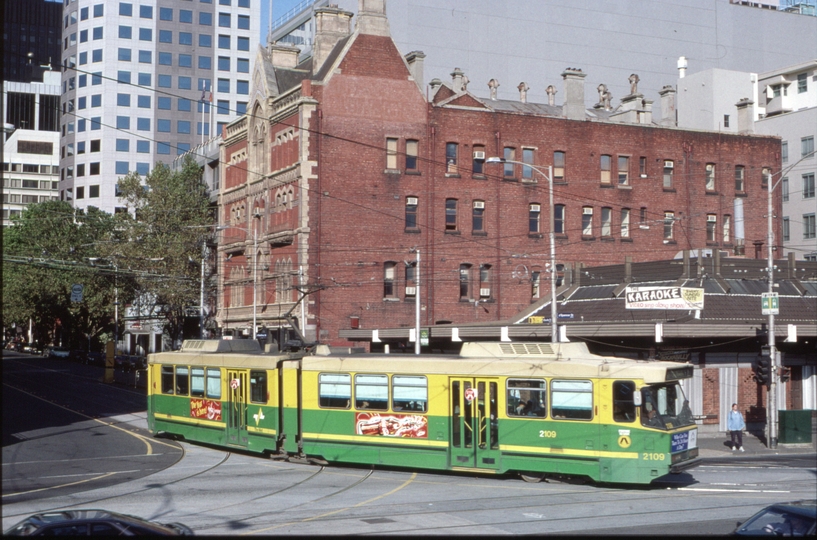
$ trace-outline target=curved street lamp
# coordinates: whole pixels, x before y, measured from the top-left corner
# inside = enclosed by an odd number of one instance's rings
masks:
[[[257,240],[258,242],[257,230],[254,225],[251,230],[242,226],[230,225],[220,225],[214,230],[219,231],[234,228],[242,230],[252,235],[253,241],[253,309],[252,334],[253,340],[257,340],[257,273],[259,262],[257,259]],[[254,215],[253,219],[260,216]]]
[[[553,194],[552,166],[547,166],[547,173],[538,167],[524,162],[497,157],[488,157],[485,163],[505,163],[516,164],[531,168],[546,178],[548,182],[549,200],[550,213],[549,222],[550,262],[551,302],[551,343],[559,342],[557,325],[556,286],[555,245],[555,226]]]

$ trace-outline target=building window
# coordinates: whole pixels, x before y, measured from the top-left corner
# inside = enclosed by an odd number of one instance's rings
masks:
[[[541,205],[535,203],[529,205],[529,233],[534,234],[540,233]]]
[[[531,271],[531,299],[538,299],[540,296],[541,275],[540,271]]]
[[[249,93],[249,81],[238,80],[236,83],[236,94],[246,95],[250,94]]]
[[[723,215],[723,244],[727,244],[731,242],[731,215]]]
[[[459,296],[460,300],[470,300],[471,296],[470,293],[471,271],[471,264],[461,264],[459,268]]]
[[[787,163],[788,161],[788,142],[786,141],[782,141],[781,146],[781,159],[782,163]]]
[[[458,144],[449,142],[450,143],[446,143],[446,174],[457,174],[458,172],[457,166],[458,150]]]
[[[150,141],[144,140],[140,140],[136,141],[136,149],[137,153],[149,153],[150,151]]]
[[[250,29],[250,17],[246,15],[238,15],[237,18],[237,28],[240,29]]]
[[[208,34],[199,34],[199,46],[205,48],[211,48],[212,46],[212,36]]]
[[[161,43],[171,43],[173,42],[172,35],[173,37],[173,32],[169,30],[159,30],[159,37],[158,41]]]
[[[199,25],[206,26],[212,26],[212,13],[202,11],[202,12],[199,13]]]
[[[806,199],[815,198],[815,173],[809,173],[802,175],[803,185],[803,198]]]
[[[522,161],[527,164],[533,164],[534,160],[534,150],[526,148],[522,150],[523,154],[523,158]],[[534,181],[533,169],[529,166],[522,166],[522,176],[523,180]]]
[[[491,294],[491,265],[487,264],[481,264],[480,267],[480,274],[479,292],[480,298],[490,298]]]
[[[593,207],[586,207],[588,206],[582,208],[582,235],[586,237],[593,237]]]
[[[618,166],[617,170],[618,178],[618,185],[629,185],[629,157],[623,156],[618,156]]]
[[[664,240],[673,240],[674,236],[674,223],[675,219],[674,216],[674,212],[664,212]]]
[[[395,277],[396,263],[391,261],[384,263],[384,285],[383,294],[384,298],[396,298],[396,288]]]
[[[769,181],[771,177],[771,172],[770,168],[765,167],[761,169],[762,181],[762,186],[765,190],[769,185]]]
[[[416,140],[407,140],[406,143],[405,166],[406,171],[416,171],[418,167],[418,152],[419,142]]]
[[[188,54],[178,54],[178,66],[185,68],[192,68],[192,55]]]
[[[801,157],[806,157],[814,152],[814,139],[815,138],[812,136],[801,138]]]
[[[99,185],[92,185],[90,186],[89,187],[89,198],[99,198],[99,189],[100,189]]]
[[[100,163],[98,162],[93,162],[89,164],[89,175],[99,175],[100,173]]]
[[[249,51],[250,49],[250,42],[249,38],[245,37],[239,37],[241,36],[237,37],[237,50],[242,51]]]
[[[418,208],[418,197],[406,197],[405,218],[405,228],[414,230],[418,228],[417,214]]]
[[[416,279],[416,262],[412,262],[405,265],[405,280],[406,286],[405,293],[406,297],[414,297],[416,294],[416,288],[417,284]]]
[[[807,92],[808,88],[807,79],[808,81],[808,73],[802,73],[797,75],[797,85],[798,93],[803,93]]]
[[[603,207],[601,210],[601,237],[608,237],[612,236],[612,227],[611,223],[612,215],[612,209],[608,207]]]
[[[621,238],[629,238],[630,234],[630,209],[624,207],[621,211],[621,226],[620,230]]]
[[[788,177],[784,177],[781,181],[781,191],[783,203],[789,201],[789,184]]]
[[[159,20],[164,21],[173,21],[173,8],[161,7],[159,9]]]
[[[723,117],[723,122],[724,128],[726,128],[730,127],[729,120],[730,120],[729,115],[726,115],[726,113]]]
[[[485,147],[474,145],[473,148],[472,173],[474,175],[480,175],[484,174],[485,152]]]
[[[564,183],[565,165],[565,152],[561,151],[555,151],[553,154],[553,171],[552,169],[553,181],[555,183]]]
[[[473,201],[472,222],[472,232],[478,233],[480,232],[484,232],[484,213],[485,205],[484,201]]]
[[[85,198],[84,193],[84,187],[80,186],[76,188],[76,199],[83,199]]]
[[[716,237],[717,215],[713,214],[707,214],[706,227],[706,238],[707,242],[714,242],[717,240]]]
[[[503,165],[503,174],[506,179],[515,177],[515,164],[509,162],[515,160],[515,149],[511,147],[504,147],[504,156],[505,162]]]
[[[611,161],[612,159],[610,155],[600,155],[600,167],[601,173],[600,180],[602,184],[611,184]]]
[[[565,234],[565,205],[559,204],[554,206],[554,234]]]
[[[85,175],[85,164],[77,164],[76,167],[76,177],[84,177]],[[77,198],[83,198],[79,196],[79,189],[82,189],[78,187],[77,192]],[[23,187],[32,187],[30,186],[26,186],[26,182],[28,182],[29,181],[24,181],[23,183]]]
[[[101,140],[97,139],[95,140],[91,140],[90,143],[90,152],[94,153],[95,152],[99,152],[101,149]]]
[[[397,163],[397,151],[398,139],[394,138],[386,138],[386,169],[394,170],[398,168]]]
[[[191,45],[193,44],[192,33],[186,32],[179,32],[179,44],[182,45]]]
[[[172,102],[170,97],[163,96],[159,96],[157,99],[157,109],[162,110],[171,110],[171,106]]]
[[[790,241],[790,222],[788,217],[784,217],[782,221],[782,229],[783,241],[787,242]]]
[[[804,239],[813,239],[816,237],[815,224],[815,213],[803,215],[803,221]]]
[[[236,71],[240,73],[249,73],[249,59],[243,58],[238,58],[236,61]]]
[[[639,173],[642,178],[646,178],[647,176],[646,166],[647,164],[647,158],[643,156],[639,158]]]
[[[745,187],[744,184],[744,176],[745,170],[743,166],[735,166],[734,174],[735,182],[735,192],[743,192]]]
[[[711,163],[707,163],[705,169],[705,187],[706,191],[715,191],[715,164]]]
[[[132,16],[132,4],[130,3],[120,2],[119,7],[119,15],[122,16]]]
[[[445,231],[457,231],[457,199],[446,199],[445,218]]]
[[[231,24],[230,25],[231,17],[229,13],[219,13],[218,20],[218,26],[221,27],[226,28],[230,28]]]

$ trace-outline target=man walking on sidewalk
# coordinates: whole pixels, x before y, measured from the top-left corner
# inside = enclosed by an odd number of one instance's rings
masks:
[[[730,431],[732,451],[735,451],[738,447],[741,452],[745,451],[742,444],[742,431],[746,427],[744,419],[738,408],[737,403],[734,403],[728,416],[727,425],[727,429]],[[736,440],[737,441],[737,448],[736,446]]]

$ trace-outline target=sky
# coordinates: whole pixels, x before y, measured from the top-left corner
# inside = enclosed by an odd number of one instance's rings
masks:
[[[272,3],[273,13],[273,20],[275,20],[282,16],[291,9],[305,0],[257,0],[262,2],[261,7],[262,24],[261,25],[261,43],[266,44],[266,38],[269,25],[269,7]]]

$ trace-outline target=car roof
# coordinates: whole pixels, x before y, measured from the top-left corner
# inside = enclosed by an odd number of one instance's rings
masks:
[[[799,501],[788,503],[780,503],[773,505],[770,507],[780,511],[801,515],[815,519],[817,519],[817,500],[811,500],[809,501]]]
[[[39,513],[29,517],[26,521],[40,527],[61,522],[76,522],[92,520],[115,520],[156,530],[167,531],[173,529],[162,524],[146,520],[135,516],[97,509],[79,509],[77,510],[69,510]]]

